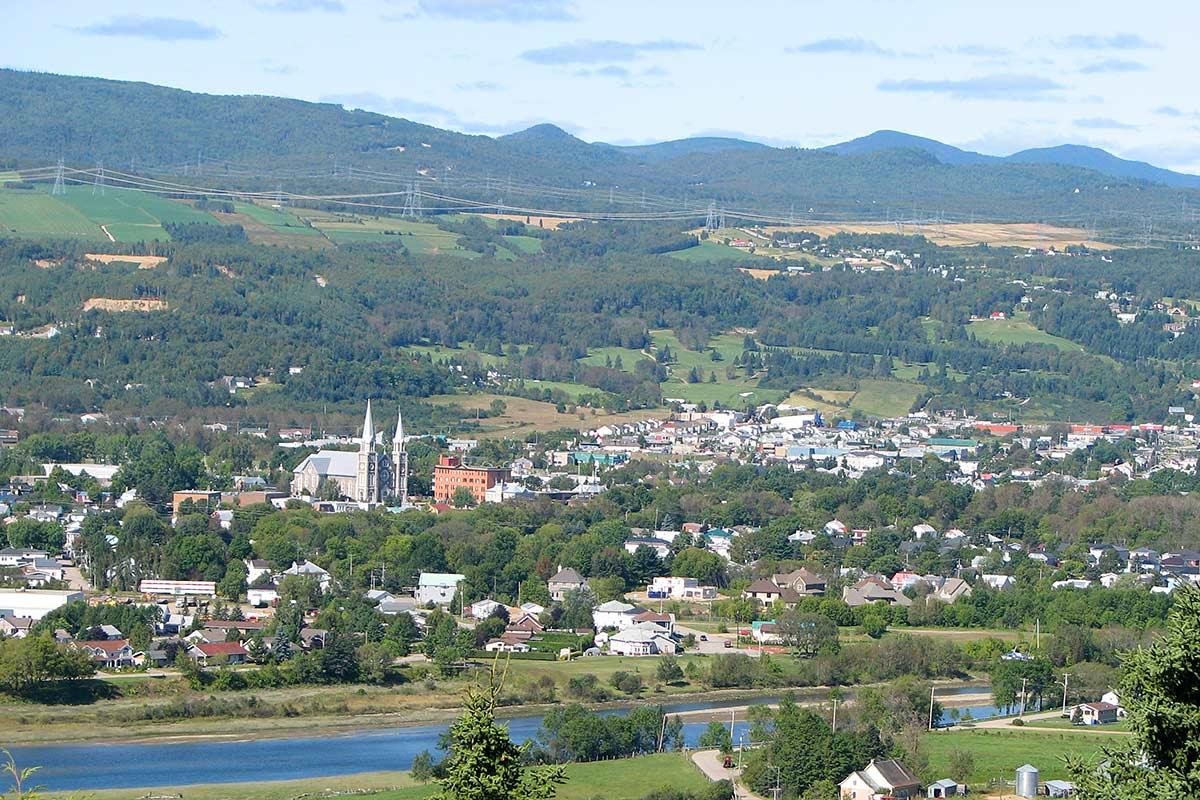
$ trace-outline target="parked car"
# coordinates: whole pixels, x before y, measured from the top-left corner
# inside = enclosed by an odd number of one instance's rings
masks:
[[[708,641],[708,637],[706,635],[702,634],[699,637],[699,641],[703,642],[707,642]]]
[[[724,647],[727,648],[732,648],[733,644],[730,640],[726,639],[724,642]]]

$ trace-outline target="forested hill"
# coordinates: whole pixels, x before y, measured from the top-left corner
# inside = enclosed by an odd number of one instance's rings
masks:
[[[378,175],[369,184],[361,171],[374,170],[462,196],[564,210],[611,209],[610,191],[658,199],[649,208],[704,208],[713,198],[722,205],[773,212],[880,219],[938,215],[1000,220],[1035,220],[1127,227],[1154,215],[1156,230],[1169,229],[1180,209],[1200,202],[1200,191],[1117,178],[1074,166],[1022,163],[947,163],[926,152],[893,148],[863,152],[771,148],[733,140],[703,139],[627,148],[583,141],[547,124],[501,138],[466,135],[369,112],[344,110],[341,106],[261,96],[213,96],[139,83],[0,70],[0,162],[41,167],[61,157],[72,165],[182,174],[199,162],[207,183],[248,188],[281,187],[295,191],[353,187],[379,189]],[[524,189],[520,185],[570,189],[567,193]]]

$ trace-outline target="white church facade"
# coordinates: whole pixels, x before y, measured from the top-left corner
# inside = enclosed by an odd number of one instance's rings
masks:
[[[306,498],[337,494],[337,499],[345,498],[365,506],[381,504],[386,500],[401,507],[408,505],[408,458],[403,427],[402,415],[398,412],[397,423],[391,446],[390,453],[377,446],[377,435],[374,428],[371,404],[368,400],[358,451],[321,450],[308,456],[294,468],[291,489],[292,496]]]

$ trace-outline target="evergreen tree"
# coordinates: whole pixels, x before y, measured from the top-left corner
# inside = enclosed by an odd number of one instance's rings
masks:
[[[441,789],[436,797],[440,800],[548,800],[556,795],[556,787],[567,780],[562,766],[531,768],[521,765],[528,745],[518,746],[512,742],[506,728],[495,723],[495,712],[502,685],[493,671],[489,685],[468,691],[463,715],[449,729],[449,755],[445,761],[446,777],[440,780]]]

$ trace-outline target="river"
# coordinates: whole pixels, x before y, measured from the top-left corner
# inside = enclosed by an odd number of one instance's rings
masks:
[[[341,775],[372,771],[409,769],[416,754],[426,750],[436,753],[438,741],[448,724],[371,729],[318,736],[215,741],[191,740],[157,743],[80,743],[9,748],[20,767],[41,766],[35,780],[53,792],[138,787],[173,787],[194,784],[270,781]],[[664,704],[667,713],[736,707],[750,703],[775,704],[779,697],[761,697],[756,699]],[[502,720],[514,741],[522,742],[537,737],[542,716],[517,716]],[[693,722],[683,725],[687,745],[695,746],[707,722]],[[748,728],[745,722],[734,723],[734,742],[740,742]],[[970,708],[975,720],[989,716],[989,706]],[[942,696],[978,690],[949,688],[939,691]],[[606,710],[603,714],[621,714],[625,710]]]

